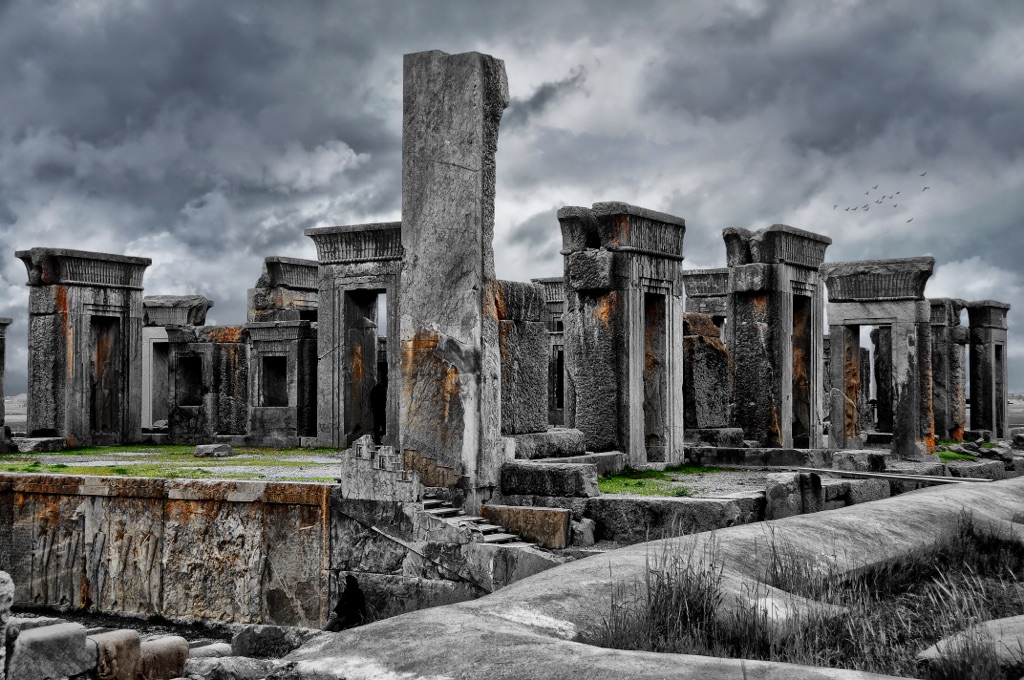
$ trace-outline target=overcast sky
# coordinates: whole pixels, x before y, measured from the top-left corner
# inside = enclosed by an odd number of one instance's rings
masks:
[[[495,255],[499,277],[509,279],[562,275],[557,207],[613,200],[630,202],[686,218],[686,267],[724,266],[723,227],[783,223],[832,236],[828,261],[933,255],[938,263],[927,294],[1011,302],[1010,389],[1024,392],[1024,338],[1017,334],[1024,293],[1024,4],[1017,0],[839,1],[545,2],[284,2],[81,0],[64,2],[0,0],[0,227],[9,255],[0,259],[0,314],[16,319],[8,334],[7,393],[26,390],[27,273],[12,251],[39,245],[151,256],[145,294],[203,294],[215,300],[210,323],[244,323],[246,295],[268,254],[316,258],[304,228],[400,219],[401,55],[431,49],[486,52],[504,60],[513,101],[502,122],[498,151]]]

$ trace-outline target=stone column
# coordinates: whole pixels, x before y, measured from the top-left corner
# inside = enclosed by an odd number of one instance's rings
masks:
[[[963,350],[957,339],[961,330],[960,315],[965,303],[961,300],[948,298],[930,299],[931,311],[932,354],[932,397],[936,436],[941,439],[959,440],[963,438],[965,408]]]
[[[967,303],[970,331],[970,374],[971,430],[990,430],[996,439],[1005,439],[1009,437],[1007,413],[1008,392],[1007,385],[1007,325],[1006,318],[1010,304],[992,300],[985,300]]]
[[[35,248],[15,253],[26,265],[30,285],[29,314],[28,435],[63,437],[69,446],[129,443],[141,437],[142,279],[151,259],[63,249]]]
[[[733,227],[723,230],[729,268],[726,344],[733,359],[735,394],[734,425],[743,429],[745,438],[769,447],[819,448],[822,444],[823,399],[820,392],[821,382],[824,295],[819,270],[830,238],[784,225],[775,225],[755,232]]]
[[[549,342],[548,385],[548,420],[550,425],[561,426],[565,423],[564,412],[566,400],[566,386],[564,366],[564,337],[563,318],[565,307],[565,297],[563,277],[532,279],[532,283],[543,285],[545,297],[545,308],[544,321],[547,327]]]
[[[832,386],[830,405],[830,426],[829,443],[831,448],[862,448],[864,439],[861,431],[857,408],[861,388],[860,339],[859,326],[834,325],[830,324],[830,382]]]
[[[408,466],[423,470],[433,462],[449,467],[464,480],[470,507],[476,507],[499,483],[500,468],[508,458],[500,433],[500,368],[493,251],[495,159],[500,118],[509,100],[503,61],[478,53],[451,55],[435,51],[404,56],[402,214],[402,245],[405,251],[401,283],[402,308],[399,337],[401,346],[400,446]]]
[[[886,344],[891,354],[891,378],[893,406],[893,452],[902,458],[920,460],[934,450],[934,422],[932,406],[932,392],[930,307],[922,294],[934,266],[934,259],[928,257],[825,264],[822,268],[829,294],[828,316],[832,325],[832,389],[833,447],[848,448],[861,445],[851,434],[848,409],[851,400],[855,406],[860,381],[859,354],[846,353],[845,367],[839,367],[840,341],[848,348],[853,347],[861,326],[875,326],[888,328],[891,341],[885,344],[883,334],[877,334],[879,353],[884,353]],[[880,395],[884,382],[883,371],[877,371],[876,378]],[[836,426],[840,421],[847,424],[842,430]],[[846,341],[839,340],[840,332],[845,335]]]
[[[597,203],[591,208],[568,206],[557,211],[563,237],[566,297],[564,327],[567,390],[566,424],[584,433],[587,451],[623,450],[632,466],[655,462],[679,463],[683,456],[683,317],[681,267],[685,222],[681,218],[622,203]]]
[[[879,432],[893,433],[892,333],[890,326],[879,326],[871,330],[870,337],[873,344],[873,357],[876,388],[876,420],[875,429]]]

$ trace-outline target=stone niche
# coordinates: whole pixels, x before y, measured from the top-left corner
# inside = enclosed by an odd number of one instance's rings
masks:
[[[720,332],[720,336],[724,334],[728,306],[729,280],[729,268],[716,268],[714,269],[703,269],[683,270],[682,277],[686,295],[685,308],[687,313],[695,313],[708,316]]]
[[[29,353],[27,429],[29,436],[64,437],[68,446],[116,444],[137,441],[141,436],[142,372],[142,282],[145,269],[151,264],[151,259],[63,249],[35,248],[15,253],[27,266],[29,287]]]
[[[166,431],[168,424],[171,396],[169,388],[169,343],[166,327],[171,326],[201,326],[205,323],[207,311],[215,305],[213,301],[201,295],[162,295],[143,297],[142,360],[142,401],[141,424],[143,432]]]
[[[167,328],[169,348],[168,387],[171,400],[169,411],[169,440],[175,443],[192,444],[222,442],[242,445],[249,426],[248,397],[248,332],[244,325],[195,327],[173,326]]]
[[[924,297],[924,289],[934,267],[933,257],[832,263],[824,264],[821,269],[828,289],[831,356],[831,411],[830,446],[834,448],[862,448],[864,437],[859,409],[861,390],[869,389],[861,374],[860,326],[876,327],[876,381],[878,392],[879,428],[885,416],[883,395],[888,391],[891,401],[892,452],[903,459],[920,460],[934,451],[934,423],[932,397],[931,307]]]
[[[819,271],[831,238],[784,225],[779,224],[754,232],[740,228],[723,229],[729,272],[727,305],[726,342],[734,367],[734,425],[743,429],[745,438],[765,447],[820,448],[823,444],[823,397],[821,391],[824,292]]]
[[[966,304],[964,300],[949,298],[929,299],[931,311],[932,359],[932,390],[933,412],[936,438],[958,440],[963,439],[966,426],[966,371],[965,348],[969,341],[969,329],[960,324],[961,314]]]
[[[557,211],[563,238],[565,292],[564,331],[566,378],[565,425],[583,431],[587,451],[625,451],[631,466],[654,462],[677,463],[683,459],[683,316],[681,268],[685,226],[684,219],[623,203],[595,203],[592,208],[566,206]]]
[[[565,385],[564,334],[563,318],[565,306],[565,296],[563,278],[558,277],[532,279],[532,283],[543,285],[545,306],[543,320],[547,327],[549,344],[548,367],[548,421],[550,425],[560,426],[564,424]]]
[[[398,371],[391,368],[398,366],[397,343],[388,343],[383,339],[398,326],[400,306],[398,287],[402,256],[401,223],[389,223],[313,228],[304,231],[317,247],[319,265],[318,286],[320,301],[320,318],[316,335],[319,359],[316,371],[316,434],[318,447],[345,448],[365,434],[373,434],[377,442],[392,446],[398,442],[398,392],[390,386]],[[385,329],[378,326],[380,317],[385,318]]]
[[[246,329],[249,335],[249,420],[247,441],[249,445],[282,448],[296,448],[302,443],[302,438],[316,438],[317,344],[317,322],[303,321],[248,322]]]
[[[972,430],[990,430],[997,439],[1007,439],[1009,435],[1007,412],[1008,395],[1007,382],[1007,314],[1010,308],[1009,304],[993,300],[967,302],[970,334],[970,421]]]
[[[318,277],[318,262],[288,257],[273,256],[265,258],[262,273],[254,288],[248,290],[248,322],[301,321],[318,321],[318,302],[319,298]]]

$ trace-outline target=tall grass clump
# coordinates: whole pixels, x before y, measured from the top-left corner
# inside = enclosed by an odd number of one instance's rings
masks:
[[[1000,669],[993,642],[973,626],[984,621],[1024,613],[1024,589],[1018,579],[1024,572],[1024,548],[1009,537],[979,531],[969,515],[963,514],[952,537],[919,554],[914,554],[856,573],[839,574],[835,559],[806,557],[770,528],[765,541],[756,548],[766,550],[762,577],[734,602],[722,591],[725,572],[718,541],[713,536],[704,541],[666,541],[657,555],[649,556],[644,578],[614,590],[607,617],[580,635],[580,641],[611,648],[757,659],[914,677],[971,680],[1018,678],[1024,673],[1024,665]],[[805,599],[783,622],[771,617],[763,602],[778,601],[779,591]],[[925,667],[917,662],[917,654],[937,641],[966,630],[954,644],[944,646],[938,659]]]

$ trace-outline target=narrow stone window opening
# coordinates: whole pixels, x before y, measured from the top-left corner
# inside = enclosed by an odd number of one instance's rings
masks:
[[[267,407],[285,407],[289,405],[287,370],[288,366],[287,357],[283,356],[263,356],[262,360],[261,373],[261,386],[262,406]]]
[[[177,397],[176,401],[179,406],[201,406],[203,402],[203,394],[202,357],[194,355],[180,356],[177,363]]]

